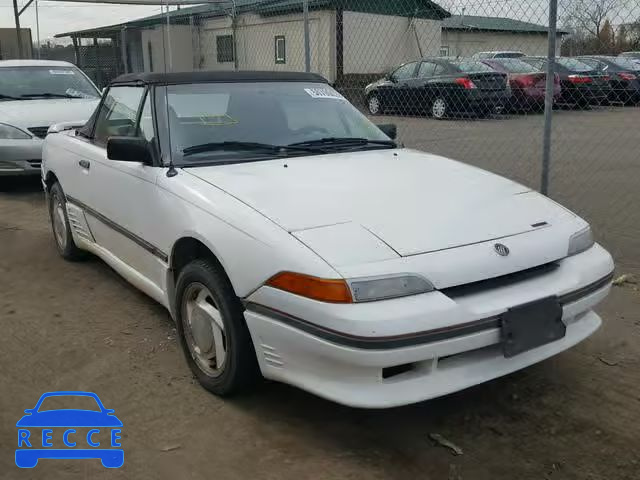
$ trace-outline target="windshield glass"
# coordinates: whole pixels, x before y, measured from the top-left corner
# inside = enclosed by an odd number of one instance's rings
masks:
[[[468,61],[462,61],[452,62],[459,70],[466,73],[489,72],[494,72],[494,70],[489,66],[481,62],[477,61],[472,61],[466,60]]]
[[[18,98],[59,97],[96,98],[100,95],[98,91],[77,68],[64,66],[27,66],[23,67],[0,67],[0,96]]]
[[[561,58],[556,58],[556,62],[571,71],[578,72],[583,72],[592,71],[594,68],[578,60],[572,58],[560,57]]]
[[[257,148],[248,148],[238,143],[285,146],[323,140],[351,138],[360,140],[359,148],[367,148],[367,141],[389,141],[388,137],[336,91],[326,84],[298,82],[258,82],[254,83],[210,83],[175,85],[167,87],[169,126],[173,161],[178,164],[227,162],[244,158],[269,155],[273,157],[273,151]],[[220,144],[224,142],[223,148],[206,148],[206,144]],[[310,154],[299,147],[291,155]],[[325,153],[316,149],[313,153]]]
[[[510,73],[529,73],[537,71],[533,66],[521,60],[514,58],[508,58],[510,59],[505,59],[493,60],[503,66],[506,71]]]

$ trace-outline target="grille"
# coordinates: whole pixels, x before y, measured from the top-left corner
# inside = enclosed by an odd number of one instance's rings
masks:
[[[36,136],[40,138],[45,138],[49,127],[47,126],[43,126],[41,127],[34,127],[28,128],[29,131]]]
[[[501,276],[466,284],[451,287],[439,290],[450,298],[454,298],[466,295],[478,293],[518,282],[527,280],[547,274],[558,268],[558,264],[553,262],[513,273]]]

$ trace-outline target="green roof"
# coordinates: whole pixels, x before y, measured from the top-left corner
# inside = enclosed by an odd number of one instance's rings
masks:
[[[405,0],[401,1],[389,0],[308,0],[309,10],[323,10],[339,8],[350,11],[432,19],[438,20],[448,17],[450,13],[431,0]],[[301,12],[303,4],[302,0],[235,0],[237,14],[253,12],[265,16],[277,15]],[[207,18],[229,15],[233,4],[231,0],[224,3],[206,4],[169,11],[169,18],[171,23],[188,23],[190,17]],[[90,37],[94,35],[117,32],[124,28],[138,28],[166,23],[166,14],[157,14],[152,16],[118,24],[78,31],[55,34],[55,37],[75,36]]]
[[[442,29],[447,30],[491,31],[496,31],[518,33],[548,33],[548,27],[546,26],[508,18],[465,15],[454,15],[443,20]],[[558,29],[557,32],[562,35],[568,32]]]

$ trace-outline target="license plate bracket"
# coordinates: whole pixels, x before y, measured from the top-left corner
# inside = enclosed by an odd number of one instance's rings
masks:
[[[509,358],[524,352],[560,339],[566,335],[566,326],[562,320],[562,308],[556,296],[546,298],[511,308],[502,316],[501,327],[503,353],[505,357]]]

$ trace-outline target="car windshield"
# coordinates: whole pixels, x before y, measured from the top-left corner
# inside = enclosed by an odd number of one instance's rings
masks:
[[[57,410],[65,410],[72,409],[92,411],[101,411],[99,406],[94,397],[84,395],[57,395],[53,396],[45,397],[38,409],[38,412]]]
[[[495,62],[501,64],[507,72],[512,73],[529,73],[537,71],[533,66],[521,60],[514,58],[509,58],[507,59],[503,59],[495,60]]]
[[[22,67],[0,67],[0,99],[66,98],[97,98],[101,95],[80,70],[71,66],[26,66]]]
[[[456,66],[459,71],[466,73],[493,72],[496,72],[489,66],[479,61],[467,60],[462,61],[455,61],[451,63]]]
[[[382,131],[330,86],[320,83],[292,82],[259,82],[255,83],[209,83],[174,85],[167,87],[169,127],[173,160],[175,164],[217,163],[272,158],[279,152],[286,152],[287,156],[323,153],[344,149],[389,148],[395,145]]]
[[[571,71],[576,72],[585,72],[592,71],[594,68],[578,60],[571,58],[561,57],[556,59],[557,63]]]

